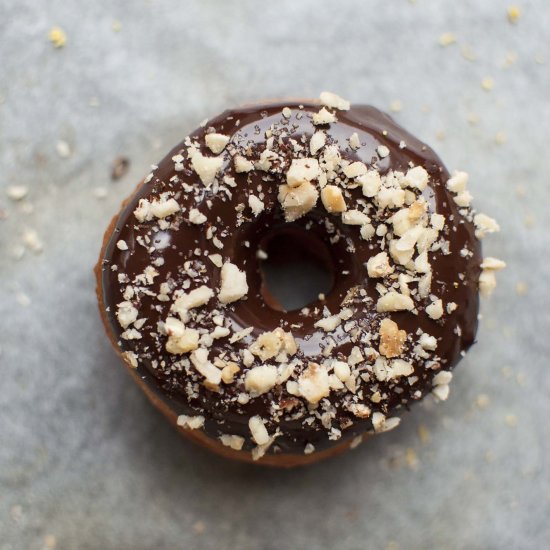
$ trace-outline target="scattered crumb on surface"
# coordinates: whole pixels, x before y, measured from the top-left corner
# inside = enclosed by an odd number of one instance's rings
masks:
[[[421,424],[418,428],[418,435],[422,444],[428,444],[430,441],[431,437],[427,427],[425,425]]]
[[[204,533],[206,528],[206,527],[203,521],[198,521],[193,524],[193,530],[196,534],[200,535]]]
[[[515,287],[516,293],[518,296],[522,296],[528,293],[528,284],[523,281],[518,281]]]
[[[71,156],[71,149],[67,141],[62,140],[58,140],[56,144],[56,151],[60,158],[67,158]]]
[[[446,47],[452,44],[456,43],[457,39],[455,34],[452,32],[446,32],[442,34],[441,34],[438,40],[439,45],[443,47]]]
[[[505,416],[505,423],[510,427],[516,427],[518,423],[518,419],[516,415],[512,414],[509,414]]]
[[[483,90],[487,91],[491,91],[494,87],[494,82],[493,78],[489,77],[484,77],[481,82],[481,86]]]
[[[460,51],[463,58],[468,61],[473,62],[477,60],[477,56],[474,51],[472,47],[468,45],[465,45],[461,47]]]
[[[500,131],[496,133],[495,138],[495,142],[497,145],[501,145],[507,142],[507,136],[505,132]]]
[[[508,7],[507,11],[507,15],[508,21],[512,24],[516,24],[520,18],[521,16],[521,10],[519,6],[515,5],[512,5]]]
[[[114,20],[112,24],[112,30],[115,32],[120,32],[122,25],[120,21],[116,20]]]
[[[15,201],[19,201],[26,197],[29,191],[27,187],[23,185],[12,185],[8,186],[6,191],[7,195],[10,199]]]
[[[396,99],[396,100],[391,101],[390,105],[390,109],[392,112],[396,112],[396,113],[401,111],[403,107],[402,103],[400,100]]]
[[[486,409],[489,405],[490,403],[490,399],[488,395],[486,394],[479,394],[476,399],[475,403],[478,408],[482,410]]]
[[[55,48],[61,48],[65,46],[66,42],[66,35],[64,31],[59,27],[55,26],[50,30],[48,34],[48,38]]]
[[[28,307],[31,303],[31,299],[28,295],[21,291],[17,291],[15,295],[16,300],[18,304],[24,307]]]

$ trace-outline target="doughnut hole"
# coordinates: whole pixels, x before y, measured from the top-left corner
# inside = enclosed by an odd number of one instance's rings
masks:
[[[317,301],[321,295],[328,295],[333,288],[335,280],[335,266],[330,250],[326,245],[315,233],[307,231],[300,227],[290,226],[285,226],[265,236],[260,240],[258,257],[260,264],[261,282],[261,295],[268,306],[278,311],[296,311]]]

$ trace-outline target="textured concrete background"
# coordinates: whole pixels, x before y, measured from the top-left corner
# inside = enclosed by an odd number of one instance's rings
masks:
[[[135,1],[0,0],[0,225],[0,549],[327,549],[540,549],[550,541],[550,337],[548,204],[550,199],[549,1],[518,0],[523,14],[514,26],[507,20],[508,1],[449,0],[289,1]],[[121,368],[106,339],[96,311],[92,273],[102,233],[121,200],[164,152],[206,117],[229,105],[265,97],[316,96],[325,88],[352,100],[387,108],[394,99],[403,102],[396,119],[435,147],[450,167],[469,170],[477,208],[499,218],[503,232],[485,241],[485,252],[508,260],[495,297],[484,303],[480,340],[456,373],[448,403],[425,403],[406,416],[400,428],[338,459],[302,470],[281,472],[225,462],[183,441],[148,403]],[[110,182],[111,162],[120,153],[131,159],[131,171],[117,183]],[[57,24],[67,33],[66,47],[54,50],[47,32]],[[12,202],[3,190],[15,184],[29,187],[27,199]],[[458,43],[440,47],[440,34],[453,31]],[[31,229],[43,243],[42,253],[32,251]],[[484,91],[481,82],[491,76],[494,88]]]

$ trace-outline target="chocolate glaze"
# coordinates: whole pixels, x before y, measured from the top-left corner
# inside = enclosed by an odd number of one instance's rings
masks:
[[[321,362],[321,348],[327,344],[327,333],[314,327],[325,305],[332,313],[337,313],[349,290],[355,287],[364,288],[373,301],[368,308],[361,303],[353,318],[376,329],[382,317],[389,315],[376,313],[376,282],[368,279],[364,262],[380,251],[377,238],[366,241],[360,238],[357,226],[342,225],[338,217],[327,214],[320,201],[306,216],[290,224],[286,223],[276,195],[281,181],[266,182],[266,172],[235,173],[226,150],[223,172],[234,177],[237,183],[230,199],[220,191],[215,195],[203,185],[187,162],[183,171],[175,172],[172,157],[180,153],[186,158],[186,148],[182,141],[160,162],[150,182],[142,184],[121,212],[104,250],[101,289],[108,310],[109,328],[118,339],[122,330],[114,314],[126,285],[118,282],[118,273],[126,273],[132,281],[156,258],[164,258],[164,265],[157,267],[159,275],[149,288],[157,293],[160,284],[170,278],[180,282],[183,261],[196,259],[194,249],[220,255],[245,270],[250,291],[246,298],[225,308],[224,313],[234,331],[251,326],[255,329],[245,340],[230,345],[227,338],[216,340],[213,345],[216,350],[240,351],[261,333],[279,327],[292,332],[299,347],[298,357]],[[396,124],[390,117],[370,106],[354,106],[348,111],[336,111],[338,122],[323,126],[330,140],[339,145],[343,158],[376,165],[382,174],[390,170],[406,171],[410,163],[424,167],[430,174],[430,184],[423,193],[429,203],[430,211],[443,214],[446,218],[445,235],[449,243],[449,254],[429,254],[433,272],[432,292],[446,303],[455,302],[458,308],[438,321],[431,320],[422,309],[417,315],[407,312],[392,313],[390,317],[411,336],[418,328],[438,338],[437,354],[443,369],[451,370],[474,341],[477,328],[478,298],[477,282],[480,274],[481,253],[472,223],[462,216],[445,186],[449,175],[436,153]],[[237,384],[224,386],[221,394],[199,385],[197,397],[190,399],[185,391],[188,375],[185,371],[166,368],[179,358],[166,352],[163,339],[158,337],[157,324],[168,316],[171,302],[159,302],[155,297],[140,293],[138,301],[140,318],[146,317],[141,340],[119,340],[120,350],[136,352],[139,357],[138,372],[149,386],[178,414],[205,416],[204,430],[207,435],[236,434],[246,438],[244,449],[253,448],[247,421],[254,415],[266,416],[273,402],[277,402],[283,391],[279,386],[241,406],[233,399],[243,388]],[[324,302],[311,303],[309,316],[300,311],[285,312],[269,306],[262,291],[262,274],[256,252],[270,236],[284,229],[300,232],[307,238],[313,234],[327,244],[334,270],[334,286]],[[191,134],[191,139],[200,143],[203,155],[213,156],[203,143],[207,127],[231,137],[231,143],[249,147],[250,152],[257,157],[265,144],[265,131],[273,124],[285,124],[295,139],[309,139],[316,129],[311,122],[310,114],[319,110],[317,103],[284,102],[263,104],[228,110]],[[326,429],[317,421],[305,427],[301,420],[283,419],[279,425],[267,424],[270,434],[278,427],[281,433],[268,452],[303,453],[307,442],[320,451],[373,428],[371,419],[358,419],[340,407],[340,393],[332,392],[329,399],[337,411],[332,425],[343,428],[341,441],[329,439]],[[157,248],[150,254],[137,240],[149,234],[156,221],[138,224],[133,213],[141,197],[152,198],[167,190],[181,191],[181,184],[169,182],[175,176],[194,187],[194,192],[184,192],[176,199],[184,209],[197,208],[209,218],[203,226],[190,224],[184,211],[178,230],[159,230],[150,244]],[[432,390],[432,377],[438,372],[415,363],[418,382],[412,387],[405,381],[390,389],[384,382],[376,384],[382,393],[387,390],[388,399],[378,404],[366,402],[371,409],[391,417]],[[258,184],[263,188],[265,209],[256,219],[248,213],[248,221],[236,228],[235,206],[247,202],[248,193],[256,191]],[[341,326],[330,334],[338,343],[330,355],[335,358],[346,358],[354,344]],[[210,288],[220,288],[220,269],[204,258],[204,279]],[[344,237],[332,245],[328,241],[325,222],[328,218]],[[224,250],[217,249],[205,235],[208,225],[215,225]],[[347,142],[353,131],[358,133],[362,147],[355,152]],[[375,150],[381,144],[389,147],[390,155],[380,160]],[[119,250],[116,245],[119,239],[126,241],[129,250]],[[290,120],[282,117],[283,106],[291,109]],[[459,253],[465,246],[473,253],[465,258]],[[153,366],[153,360],[165,362],[166,367]],[[215,299],[204,308],[220,307]],[[361,197],[361,189],[351,191]],[[355,250],[348,251],[351,242]]]

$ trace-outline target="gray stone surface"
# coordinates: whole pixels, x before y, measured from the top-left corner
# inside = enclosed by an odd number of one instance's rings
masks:
[[[135,1],[0,0],[0,209],[6,218],[0,221],[0,549],[282,549],[540,549],[550,541],[550,336],[548,203],[550,199],[549,9],[547,0],[520,1],[524,13],[516,26],[506,21],[507,2],[497,0],[339,1]],[[165,151],[207,116],[236,103],[266,97],[314,96],[326,88],[357,102],[369,102],[386,109],[392,99],[401,99],[404,108],[395,118],[434,146],[450,166],[469,170],[477,207],[499,218],[503,231],[485,242],[485,252],[508,260],[495,297],[484,303],[479,343],[458,369],[448,403],[416,407],[397,430],[335,460],[297,471],[277,471],[226,462],[184,442],[161,418],[121,368],[106,339],[96,311],[92,270],[105,226],[122,199]],[[14,259],[24,229],[35,229],[45,249]],[[117,183],[110,182],[110,163],[120,153],[132,159],[130,173]],[[46,36],[52,25],[60,25],[67,34],[67,47],[55,51]],[[29,186],[29,196],[21,204],[10,201],[3,189],[14,183]],[[443,32],[454,31],[459,42],[442,49],[436,42]],[[70,144],[71,156],[62,159],[55,148],[60,139]],[[484,92],[480,80],[492,76],[495,89]],[[482,393],[491,401],[484,411],[474,403]],[[460,51],[469,45],[477,60],[468,62]],[[421,443],[418,426],[426,426],[431,440]],[[516,52],[518,61],[504,69],[507,53]],[[517,282],[527,283],[527,295],[516,294]],[[99,186],[108,190],[102,201],[94,194]],[[467,123],[470,112],[480,116],[477,125]],[[507,135],[506,143],[495,143],[498,131]],[[120,33],[112,30],[115,19],[121,23]]]

